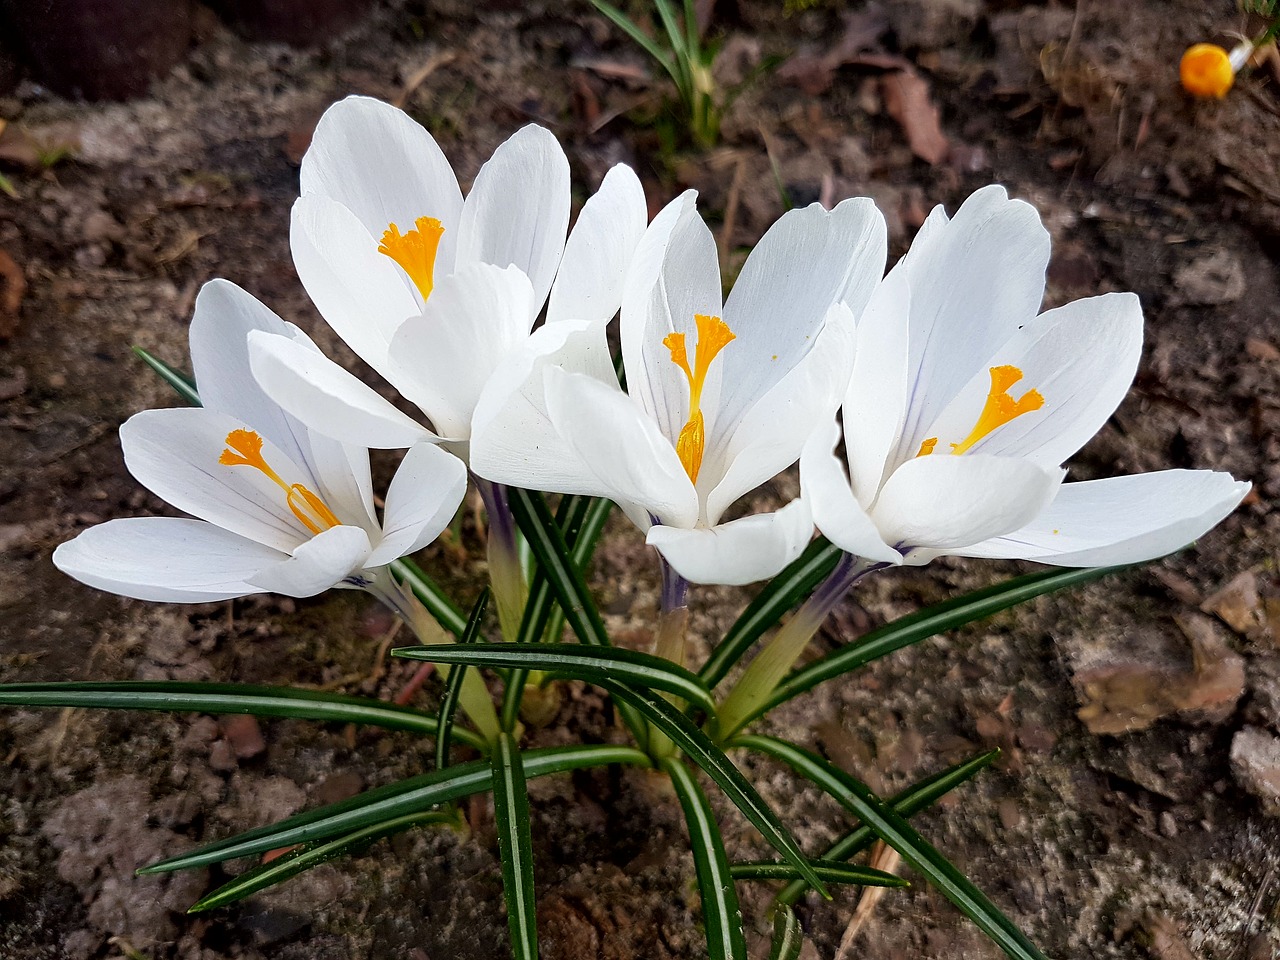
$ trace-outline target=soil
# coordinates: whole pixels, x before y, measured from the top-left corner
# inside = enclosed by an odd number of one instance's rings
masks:
[[[141,604],[94,592],[58,574],[48,560],[54,545],[109,517],[168,512],[124,472],[114,431],[130,413],[175,399],[129,352],[136,343],[181,366],[194,293],[210,277],[230,277],[348,359],[308,304],[291,268],[287,238],[299,156],[322,108],[350,92],[398,100],[434,132],[466,182],[501,139],[529,120],[546,124],[565,141],[581,196],[618,160],[636,165],[654,206],[693,185],[732,265],[784,208],[773,171],[794,204],[868,194],[886,211],[896,258],[928,211],[994,181],[1038,206],[1054,238],[1048,305],[1109,290],[1136,290],[1147,315],[1146,351],[1134,391],[1070,467],[1077,479],[1182,466],[1228,470],[1256,485],[1244,506],[1182,554],[910,648],[778,710],[767,725],[819,749],[886,794],[990,745],[1005,748],[1000,764],[918,818],[918,826],[1054,957],[1252,960],[1280,952],[1280,509],[1280,78],[1262,65],[1220,102],[1191,102],[1176,88],[1176,60],[1189,43],[1251,29],[1229,0],[1080,2],[1078,8],[1004,0],[902,0],[883,9],[751,0],[704,3],[723,48],[717,70],[728,85],[777,54],[794,60],[749,85],[725,118],[723,145],[700,155],[670,144],[656,68],[585,3],[482,4],[412,0],[384,5],[348,33],[307,52],[244,41],[209,23],[188,58],[144,98],[118,105],[71,104],[27,82],[0,102],[0,115],[45,145],[73,139],[75,155],[45,169],[7,170],[21,196],[0,198],[0,244],[27,282],[16,327],[0,352],[0,552],[0,681],[167,677],[298,684],[394,697],[412,668],[377,660],[390,620],[361,594],[298,603],[271,597],[195,607]],[[224,910],[190,917],[182,911],[226,873],[134,878],[141,863],[426,769],[430,748],[408,737],[298,722],[79,711],[6,710],[0,727],[0,958],[474,958],[506,955],[495,837],[483,802],[470,807],[471,831],[408,833]],[[542,953],[549,960],[703,957],[691,863],[674,799],[645,773],[609,771],[546,779],[532,785]],[[865,958],[992,958],[1000,954],[937,893],[922,883],[882,898],[853,947]],[[877,577],[836,612],[815,647],[829,650],[886,619],[1020,571],[1019,565],[942,561]],[[633,646],[647,643],[656,607],[655,563],[631,528],[613,523],[592,570],[611,629]],[[775,767],[740,757],[751,778],[814,851],[849,825],[838,808]],[[616,737],[594,690],[568,685],[557,718],[526,741],[538,745]],[[808,958],[833,956],[858,901],[850,890],[801,903]],[[484,578],[483,551],[469,523],[454,543],[429,547],[421,561],[464,598]],[[704,588],[691,596],[696,658],[742,608],[750,591]],[[740,884],[754,957],[766,955],[768,884]],[[722,810],[731,856],[761,856],[761,842],[737,815]],[[795,485],[786,475],[759,496]]]

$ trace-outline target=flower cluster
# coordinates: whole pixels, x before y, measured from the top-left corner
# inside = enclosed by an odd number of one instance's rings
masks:
[[[484,164],[467,197],[431,135],[397,108],[366,98],[349,98],[325,113],[303,162],[290,239],[299,277],[323,319],[418,412],[411,416],[321,353],[307,337],[233,284],[214,280],[200,293],[191,327],[191,351],[202,409],[145,411],[120,430],[128,469],[150,490],[197,519],[145,518],[110,521],[59,547],[59,568],[96,587],[147,600],[202,601],[270,591],[305,597],[332,586],[367,588],[386,597],[386,564],[423,547],[442,531],[464,496],[468,471],[490,494],[507,486],[608,498],[618,504],[682,581],[738,585],[770,577],[799,555],[817,530],[851,555],[873,564],[923,563],[941,554],[1028,559],[1071,567],[1136,562],[1174,551],[1204,533],[1237,506],[1249,486],[1221,473],[1182,470],[1064,485],[1064,463],[1100,428],[1126,393],[1140,356],[1143,320],[1136,296],[1111,293],[1040,313],[1050,241],[1033,208],[993,185],[974,194],[952,218],[935,209],[904,259],[885,276],[886,230],[880,212],[865,198],[790,211],[774,224],[747,260],[725,300],[714,241],[689,191],[650,219],[640,181],[626,165],[611,169],[570,230],[570,166],[554,136],[533,124],[516,133]],[[772,511],[740,515],[745,495],[799,461],[802,496]],[[378,518],[370,482],[368,448],[407,449]],[[610,348],[615,315],[624,384]]]

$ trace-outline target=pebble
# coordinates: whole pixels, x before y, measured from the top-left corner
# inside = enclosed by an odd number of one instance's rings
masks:
[[[1247,726],[1236,733],[1232,742],[1230,754],[1231,768],[1237,783],[1260,801],[1264,812],[1273,816],[1280,816],[1280,739],[1259,728]]]

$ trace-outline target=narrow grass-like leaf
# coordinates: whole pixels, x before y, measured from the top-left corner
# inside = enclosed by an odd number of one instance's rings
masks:
[[[825,897],[830,897],[794,838],[751,784],[719,747],[698,727],[668,701],[645,690],[630,687],[611,681],[601,681],[600,685],[609,691],[614,698],[630,704],[712,779],[732,802],[772,846],[787,860]]]
[[[668,37],[677,74],[677,85],[683,99],[691,105],[694,92],[693,78],[690,62],[693,51],[686,48],[685,37],[672,6],[669,0],[652,0]]]
[[[392,651],[393,656],[441,663],[464,664],[482,668],[521,668],[537,670],[594,683],[612,682],[658,690],[678,696],[714,715],[715,704],[709,692],[693,673],[661,657],[622,648],[587,647],[580,644],[530,644],[492,643],[463,646],[428,645],[397,648]]]
[[[741,912],[721,834],[707,799],[688,767],[677,758],[665,758],[660,767],[671,779],[684,814],[694,858],[696,876],[703,909],[703,923],[711,960],[748,960]]]
[[[322,841],[459,798],[492,789],[492,770],[488,761],[473,761],[399,781],[314,810],[303,812],[272,825],[260,827],[141,868],[140,875],[193,868],[302,843]],[[610,745],[574,745],[526,751],[524,755],[524,773],[530,779],[559,772],[615,764],[652,765],[648,756],[635,748]]]
[[[326,842],[309,844],[293,849],[270,861],[247,871],[203,897],[187,910],[188,914],[207,911],[241,900],[257,892],[280,883],[323,863],[353,852],[357,852],[375,841],[415,827],[457,823],[456,814],[440,812],[427,812],[411,814],[372,824],[364,828]]]
[[[444,629],[458,637],[462,635],[466,628],[467,619],[463,612],[433,579],[426,574],[417,563],[406,557],[392,561],[389,565],[391,571],[397,580],[407,585]]]
[[[679,86],[680,78],[671,55],[662,49],[662,47],[619,9],[604,0],[590,0],[594,6],[647,52],[655,60],[661,65]]]
[[[377,700],[333,693],[272,686],[171,681],[99,681],[81,682],[25,683],[0,685],[0,704],[42,707],[74,707],[267,716],[361,724],[436,736],[438,729],[437,718],[412,709]],[[486,749],[484,739],[472,731],[459,729],[455,735],[477,749]]]
[[[838,677],[897,650],[996,613],[1045,594],[1099,579],[1127,567],[1111,567],[1074,569],[1056,569],[1026,575],[937,604],[875,629],[850,645],[817,660],[788,676],[752,714],[753,718],[825,681]]]
[[[504,897],[507,906],[510,943],[515,960],[537,960],[538,953],[536,925],[535,894],[528,794],[521,754],[511,734],[504,730],[496,740],[492,757],[492,768],[495,822],[497,828]]]
[[[816,586],[832,572],[842,551],[824,538],[818,538],[809,545],[801,555],[766,585],[731,626],[699,672],[702,682],[713,689],[761,636],[778,623],[783,615],[811,593]]]
[[[903,888],[911,885],[904,879],[881,870],[830,860],[820,859],[810,861],[813,871],[826,882],[853,885]],[[798,870],[790,863],[774,861],[749,861],[733,863],[729,868],[734,880],[800,880]]]
[[[768,960],[798,960],[804,943],[803,931],[798,919],[789,905],[777,910],[774,919],[773,936]]]
[[[1011,958],[1018,960],[1047,960],[1044,954],[965,876],[885,802],[854,777],[812,752],[780,739],[757,735],[738,737],[737,744],[784,762],[830,795],[861,820],[884,842],[898,852],[907,863],[922,874]]]
[[[453,732],[453,724],[467,668],[464,664],[450,671],[438,712],[438,730],[435,748],[435,764],[437,769],[447,767]],[[473,608],[460,641],[464,645],[474,643],[478,637],[491,593],[487,587],[482,590]]]
[[[193,406],[200,406],[201,404],[194,380],[191,376],[167,364],[142,347],[134,346],[132,351],[178,393],[180,397]]]
[[[910,817],[931,805],[952,789],[971,778],[998,758],[1001,751],[994,748],[920,781],[897,794],[888,801],[893,810],[902,817]],[[829,847],[823,855],[822,860],[846,861],[871,845],[877,837],[869,826],[863,824],[845,834]],[[809,887],[804,880],[795,880],[787,885],[775,898],[776,903],[790,905],[797,901]]]

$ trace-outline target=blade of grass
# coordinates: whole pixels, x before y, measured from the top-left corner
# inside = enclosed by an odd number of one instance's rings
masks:
[[[412,709],[376,700],[333,693],[270,686],[169,681],[84,682],[28,683],[0,685],[0,704],[40,707],[73,707],[266,716],[361,724],[434,736],[438,733],[438,719]],[[483,738],[471,731],[458,728],[454,736],[481,751],[487,749]]]
[[[703,923],[711,960],[748,960],[741,912],[721,834],[707,799],[689,769],[677,758],[665,758],[660,767],[671,779],[684,814],[694,858],[696,876],[703,909]]]
[[[592,4],[660,64],[679,86],[680,79],[671,56],[653,39],[619,9],[604,0],[591,0]]]
[[[769,956],[769,960],[798,960],[804,943],[803,932],[798,919],[792,909],[788,906],[780,909],[775,913],[773,935]]]
[[[906,862],[923,875],[1010,957],[1016,960],[1047,960],[1044,954],[979,889],[886,803],[858,780],[816,754],[780,739],[758,735],[748,735],[737,738],[738,744],[785,763],[830,795],[861,820],[883,841],[899,853]]]
[[[460,697],[464,678],[468,667],[461,664],[449,673],[437,717],[438,732],[435,747],[435,765],[438,770],[447,766],[452,741],[453,723]],[[463,645],[474,643],[479,635],[480,629],[488,604],[490,592],[487,586],[481,592],[473,608],[460,641]]]
[[[852,865],[837,861],[823,859],[809,861],[815,872],[826,882],[855,885],[904,888],[910,886],[909,882],[892,874],[872,868]],[[730,867],[730,873],[735,880],[799,880],[799,874],[795,867],[789,863],[773,861],[750,861],[734,863]]]
[[[167,364],[154,356],[148,351],[142,347],[134,346],[132,351],[178,393],[180,397],[193,406],[200,406],[201,402],[197,393],[194,379],[187,374]]]
[[[444,629],[458,637],[462,635],[466,628],[467,618],[458,606],[430,576],[426,574],[416,562],[406,557],[391,562],[389,568],[398,581],[407,585]]]
[[[492,756],[492,770],[495,822],[497,828],[504,897],[507,905],[509,936],[514,960],[538,960],[533,862],[528,795],[521,754],[510,733],[503,731],[497,739]]]

